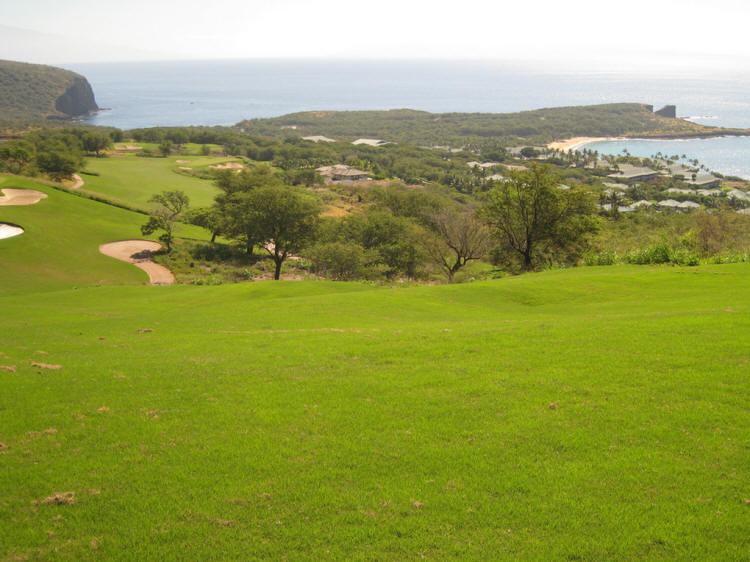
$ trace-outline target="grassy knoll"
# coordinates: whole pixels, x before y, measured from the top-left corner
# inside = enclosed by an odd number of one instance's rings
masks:
[[[174,155],[167,158],[149,158],[139,157],[133,154],[129,154],[103,158],[88,158],[86,165],[87,169],[99,174],[99,176],[83,175],[85,183],[84,190],[103,195],[114,200],[127,203],[142,208],[149,208],[148,201],[153,194],[167,190],[182,190],[189,196],[193,207],[210,205],[216,193],[216,189],[212,181],[189,176],[179,172],[179,166],[190,167],[197,171],[210,165],[237,159],[222,157],[213,157]],[[177,163],[180,159],[188,162]]]
[[[0,175],[0,188],[35,189],[47,193],[49,197],[31,206],[0,206],[0,221],[16,224],[25,229],[25,234],[0,241],[0,294],[57,289],[77,285],[139,283],[147,282],[147,275],[133,266],[102,255],[98,250],[99,244],[129,238],[142,238],[140,227],[146,220],[145,216],[54,189],[45,185],[25,179]],[[192,226],[181,226],[180,234],[193,237],[205,237],[205,231]]]
[[[0,520],[0,557],[134,559],[537,559],[741,559],[750,550],[750,434],[747,423],[750,311],[750,266],[743,264],[689,268],[610,267],[549,272],[474,284],[402,289],[330,282],[254,283],[214,287],[100,287],[0,298],[0,365],[16,365],[16,373],[0,370]],[[55,492],[75,492],[73,505],[44,504]],[[63,365],[57,372],[30,366],[30,361]]]

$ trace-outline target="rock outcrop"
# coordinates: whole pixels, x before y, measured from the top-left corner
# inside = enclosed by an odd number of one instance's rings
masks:
[[[75,79],[72,85],[56,100],[55,105],[56,110],[69,116],[74,117],[86,115],[99,109],[95,100],[93,91],[88,81],[83,76]]]
[[[676,118],[676,105],[667,105],[660,109],[654,112],[654,113],[663,117],[672,118]]]

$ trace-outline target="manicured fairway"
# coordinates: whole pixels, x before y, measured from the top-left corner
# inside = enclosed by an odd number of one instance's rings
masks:
[[[100,176],[83,175],[85,190],[104,195],[117,201],[127,203],[139,208],[149,208],[148,200],[155,194],[164,191],[182,190],[189,196],[192,207],[207,206],[212,204],[217,190],[212,181],[178,173],[175,170],[182,166],[196,169],[237,159],[222,157],[185,156],[174,155],[166,158],[149,158],[139,157],[134,154],[124,154],[105,158],[88,158],[86,166],[90,170],[96,172]]]
[[[0,297],[0,363],[16,371],[0,370],[0,558],[41,559],[214,560],[237,559],[306,560],[534,559],[539,560],[746,559],[750,554],[750,267],[744,264],[690,268],[646,267],[580,268],[457,286],[394,288],[327,282],[253,283],[214,287],[100,287]],[[75,492],[73,505],[46,504],[44,499],[63,492]],[[32,366],[31,362],[62,366],[58,371]]]
[[[0,241],[0,295],[19,292],[30,293],[42,290],[55,290],[68,287],[104,284],[144,283],[148,281],[147,275],[133,266],[102,255],[97,251],[100,244],[117,240],[142,237],[140,227],[146,220],[146,216],[66,193],[29,180],[0,175],[0,188],[34,189],[46,193],[48,197],[31,206],[0,206],[0,222],[9,222],[20,226],[26,231],[22,235]],[[205,238],[208,234],[196,227],[180,225],[180,235]]]

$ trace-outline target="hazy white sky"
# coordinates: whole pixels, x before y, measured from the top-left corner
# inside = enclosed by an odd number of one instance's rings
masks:
[[[366,2],[352,0],[181,0],[173,2],[154,0],[129,0],[118,2],[103,0],[3,0],[0,4],[0,57],[52,63],[114,60],[300,57],[379,58],[455,58],[518,60],[537,59],[647,61],[653,57],[674,59],[686,66],[721,55],[750,58],[750,41],[745,40],[750,4],[745,0],[632,0],[617,2],[602,0],[493,0],[381,0]],[[20,28],[37,33],[28,34],[9,28]]]

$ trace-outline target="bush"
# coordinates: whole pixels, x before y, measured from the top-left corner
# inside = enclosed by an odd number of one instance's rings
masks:
[[[335,280],[348,280],[361,276],[362,272],[365,252],[361,246],[351,243],[329,242],[316,245],[307,252],[307,256],[311,260],[313,272],[325,275]]]
[[[660,264],[671,263],[672,259],[672,253],[670,248],[667,244],[661,243],[653,246],[644,250],[629,252],[624,256],[624,260],[626,263],[643,265],[648,264]]]
[[[589,253],[584,256],[584,265],[589,266],[605,266],[614,265],[619,262],[619,257],[615,251],[607,250],[599,253]]]
[[[673,264],[678,265],[695,266],[700,264],[700,258],[687,248],[683,247],[673,249],[668,244],[660,243],[644,250],[628,253],[622,258],[626,263],[643,265],[652,264]]]

